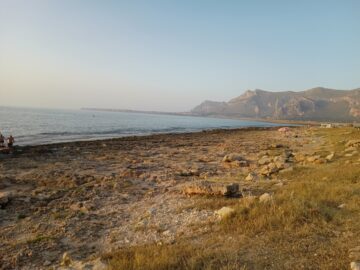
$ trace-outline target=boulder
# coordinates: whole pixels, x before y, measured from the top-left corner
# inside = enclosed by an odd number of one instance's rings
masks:
[[[184,194],[189,195],[211,195],[232,196],[238,194],[239,190],[239,184],[235,183],[230,184],[228,183],[221,183],[205,181],[201,181],[197,182],[195,181],[185,185],[182,190]]]
[[[225,155],[223,159],[223,162],[227,162],[242,161],[244,160],[242,156],[236,153],[230,153],[232,154]]]
[[[228,207],[222,207],[222,208],[214,212],[222,219],[226,218],[234,214],[235,212],[236,211],[232,208]]]
[[[268,203],[272,201],[272,195],[269,194],[269,193],[266,193],[262,194],[259,198],[259,202],[262,203]]]

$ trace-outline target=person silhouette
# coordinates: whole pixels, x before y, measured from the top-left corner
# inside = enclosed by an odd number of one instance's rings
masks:
[[[0,132],[0,147],[4,147],[5,145],[5,138]]]
[[[8,146],[9,148],[13,147],[13,145],[15,142],[15,140],[13,136],[11,135],[10,135],[7,140],[8,142]]]

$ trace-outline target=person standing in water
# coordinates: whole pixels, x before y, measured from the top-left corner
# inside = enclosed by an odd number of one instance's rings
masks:
[[[13,145],[15,142],[15,140],[13,136],[11,134],[9,138],[8,136],[7,142],[8,140],[8,146],[9,148],[13,147]]]

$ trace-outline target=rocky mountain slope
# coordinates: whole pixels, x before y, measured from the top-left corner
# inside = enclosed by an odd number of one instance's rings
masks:
[[[360,121],[360,88],[352,90],[336,90],[319,87],[304,91],[296,92],[289,91],[285,92],[271,92],[257,89],[255,90],[249,90],[240,96],[233,99],[228,102],[205,101],[201,104],[194,108],[191,112],[196,115],[207,116],[225,116],[255,118],[264,118],[284,120],[303,120],[326,121]]]

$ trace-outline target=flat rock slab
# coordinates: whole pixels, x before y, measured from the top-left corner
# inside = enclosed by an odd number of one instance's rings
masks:
[[[347,142],[345,146],[348,147],[360,147],[360,140],[358,139],[354,139],[356,140],[351,140]]]
[[[203,195],[234,196],[238,194],[239,192],[239,184],[235,183],[219,183],[215,182],[203,181],[195,182],[195,181],[185,185],[184,186],[182,190],[184,194],[189,195]]]

